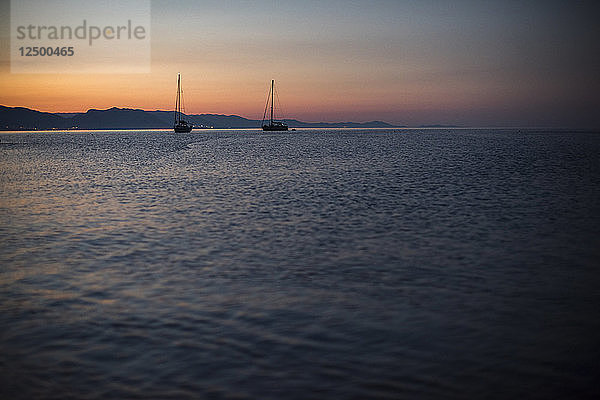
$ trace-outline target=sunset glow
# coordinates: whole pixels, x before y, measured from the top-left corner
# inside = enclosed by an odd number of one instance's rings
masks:
[[[600,122],[596,94],[600,88],[597,72],[600,68],[598,42],[592,40],[594,4],[573,6],[566,2],[487,3],[464,1],[459,3],[386,1],[370,2],[234,2],[152,1],[151,74],[24,74],[10,73],[7,51],[10,31],[8,4],[2,4],[2,68],[0,72],[0,104],[53,112],[84,112],[90,108],[128,107],[149,110],[171,110],[174,105],[177,72],[182,75],[187,113],[237,114],[249,118],[260,118],[271,79],[275,79],[285,117],[309,121],[356,121],[379,120],[406,125],[441,123],[463,125],[596,125]]]

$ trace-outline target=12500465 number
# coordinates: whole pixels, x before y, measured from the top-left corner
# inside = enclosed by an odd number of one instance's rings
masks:
[[[74,56],[74,47],[53,47],[47,46],[49,47],[19,47],[20,55],[23,56]]]

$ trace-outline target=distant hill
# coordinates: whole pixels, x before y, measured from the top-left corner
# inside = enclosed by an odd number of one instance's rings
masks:
[[[54,114],[37,111],[21,107],[10,107],[0,106],[0,130],[13,130],[36,129],[50,129],[54,128],[59,129],[67,129],[69,124],[66,119]]]
[[[106,110],[91,109],[84,113],[51,113],[41,112],[21,107],[12,107],[0,106],[0,130],[36,130],[59,129],[133,129],[172,128],[174,117],[174,111],[147,111],[138,109],[118,108],[114,107]],[[253,120],[235,115],[207,114],[191,114],[184,117],[198,128],[258,128],[261,124],[261,120]],[[293,119],[285,120],[291,128],[337,128],[341,127],[356,128],[390,128],[395,126],[381,121],[359,122],[318,123],[304,122]]]
[[[77,114],[70,118],[72,122],[72,126],[82,129],[124,129],[147,128],[159,128],[165,126],[166,121],[160,118],[160,115],[150,114],[143,110],[111,108],[107,110],[90,109],[84,114]]]
[[[460,128],[460,126],[456,125],[445,125],[435,124],[433,125],[419,125],[418,128]]]

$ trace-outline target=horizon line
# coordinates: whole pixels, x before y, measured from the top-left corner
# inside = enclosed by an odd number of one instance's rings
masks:
[[[333,124],[383,122],[391,126],[389,127],[342,128],[344,127],[330,129],[432,129],[557,129],[564,130],[569,129],[591,131],[600,130],[600,127],[583,127],[560,125],[562,126],[541,125],[464,125],[437,123],[428,123],[413,125],[391,123],[381,120],[349,121],[303,121],[296,118],[285,118],[282,120],[294,120],[305,123],[314,124]],[[174,110],[148,109],[114,106],[106,108],[89,108],[85,111],[75,111],[71,112],[67,111],[45,111],[24,106],[12,106],[0,104],[0,107],[13,108],[21,108],[44,113],[53,114],[85,114],[91,110],[106,111],[112,109],[152,112],[174,112]],[[199,115],[211,115],[240,117],[249,120],[259,120],[250,118],[237,114],[203,113],[199,114],[183,113],[188,116]],[[252,128],[196,128],[199,129],[254,129]],[[64,129],[67,130],[107,130],[105,129]],[[316,127],[315,128],[308,127],[299,129],[324,129]],[[113,130],[140,130],[138,129],[110,129]],[[43,131],[53,131],[51,130],[37,130],[38,132]],[[158,130],[163,128],[152,128]],[[14,132],[24,132],[18,130]],[[1,131],[5,133],[11,131]]]
[[[10,108],[22,108],[34,111],[51,114],[85,114],[91,110],[106,111],[112,109],[128,110],[137,111],[153,112],[157,111],[162,112],[176,112],[173,110],[149,109],[113,106],[106,108],[95,108],[93,107],[89,108],[85,111],[47,111],[31,108],[24,106],[11,106],[0,104],[0,106]],[[283,120],[295,120],[299,122],[319,124],[320,123],[332,124],[349,123],[361,123],[380,122],[388,124],[394,127],[407,127],[408,125],[392,123],[376,119],[361,121],[362,122],[356,121],[305,121],[294,118],[283,118]],[[188,116],[199,115],[208,115],[229,116],[240,117],[249,120],[258,120],[260,119],[251,118],[238,114],[199,113],[190,113],[184,112],[183,114]]]

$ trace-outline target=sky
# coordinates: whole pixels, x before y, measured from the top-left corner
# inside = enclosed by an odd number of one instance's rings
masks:
[[[551,1],[334,1],[181,1],[151,1],[151,64],[149,73],[113,73],[109,67],[104,73],[68,73],[36,74],[10,73],[10,2],[2,1],[0,10],[0,105],[21,106],[48,112],[84,112],[90,108],[128,107],[149,110],[174,108],[177,73],[182,75],[187,113],[235,114],[261,120],[271,79],[275,79],[284,117],[307,121],[364,121],[379,120],[402,125],[448,124],[466,126],[533,126],[600,127],[600,42],[594,28],[600,7],[595,2]]]

